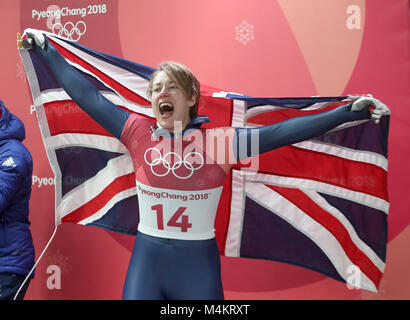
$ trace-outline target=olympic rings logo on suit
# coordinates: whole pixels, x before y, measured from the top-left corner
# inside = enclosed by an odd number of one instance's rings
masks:
[[[78,21],[75,25],[71,22],[66,22],[63,27],[63,25],[59,22],[55,23],[52,27],[52,33],[53,33],[59,36],[63,36],[75,42],[79,41],[81,37],[81,36],[85,34],[87,29],[86,25],[84,21]],[[78,27],[83,26],[80,28]],[[58,32],[55,31],[58,30]],[[74,37],[72,36],[75,35]]]
[[[167,176],[171,171],[175,177],[181,179],[188,179],[193,175],[195,171],[200,169],[204,164],[204,158],[200,153],[196,152],[192,152],[185,155],[183,159],[181,157],[178,153],[174,152],[169,152],[163,157],[159,149],[154,148],[150,148],[145,151],[144,155],[144,159],[147,165],[149,165],[153,174],[159,177]],[[200,158],[200,162],[199,166],[195,167],[187,160],[188,156],[193,156],[197,154]],[[180,168],[183,164],[188,171],[189,169],[189,174],[186,176],[177,175],[176,170]],[[147,155],[151,150],[151,156],[154,151],[160,156],[152,160],[151,162],[147,160]],[[160,173],[156,172],[154,168],[160,164],[162,164],[166,169],[165,173]],[[178,160],[171,166],[170,162],[166,158],[172,155],[174,155]]]

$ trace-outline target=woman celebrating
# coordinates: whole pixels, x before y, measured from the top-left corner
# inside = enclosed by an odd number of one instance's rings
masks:
[[[210,134],[210,130],[201,128],[202,123],[209,121],[206,116],[197,116],[197,106],[200,96],[200,84],[190,70],[179,63],[169,62],[161,64],[149,82],[148,91],[156,121],[120,109],[100,94],[77,70],[70,66],[43,34],[39,31],[28,29],[24,33],[35,40],[34,49],[47,64],[60,84],[76,104],[127,147],[133,162],[134,167],[140,217],[137,234],[123,290],[123,299],[223,299],[219,254],[214,231],[214,221],[226,174],[234,163],[248,157],[255,156],[282,146],[312,138],[346,122],[371,118],[377,122],[387,107],[376,99],[361,98],[351,103],[323,113],[290,119],[279,123],[250,129],[225,127],[217,129],[218,134]],[[369,105],[376,108],[370,113]]]

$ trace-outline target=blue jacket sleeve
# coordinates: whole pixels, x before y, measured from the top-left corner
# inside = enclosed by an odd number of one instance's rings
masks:
[[[78,71],[68,63],[66,61],[52,44],[46,39],[46,44],[44,50],[35,45],[34,51],[45,61],[52,71],[57,80],[74,102],[103,127],[115,137],[120,139],[123,127],[130,113],[117,107],[111,102],[100,94],[92,84]]]
[[[19,189],[26,174],[26,169],[23,160],[19,154],[14,153],[10,153],[2,154],[0,158],[0,219],[3,215],[5,210],[9,205],[12,200],[16,195]]]
[[[367,119],[370,117],[370,112],[367,107],[361,111],[351,111],[351,104],[341,106],[332,110],[317,114],[297,117],[275,124],[263,126],[256,128],[236,128],[233,145],[235,156],[238,161],[248,157],[254,156],[280,147],[313,138],[326,132],[346,122]]]

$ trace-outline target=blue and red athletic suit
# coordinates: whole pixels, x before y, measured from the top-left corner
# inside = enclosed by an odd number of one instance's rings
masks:
[[[180,135],[176,136],[161,128],[150,130],[156,125],[153,121],[120,109],[105,98],[77,71],[67,63],[54,47],[46,40],[45,50],[35,47],[70,97],[88,114],[127,147],[133,160],[139,204],[140,222],[123,290],[123,299],[224,299],[220,268],[220,259],[214,232],[214,221],[225,177],[231,165],[245,157],[257,155],[240,151],[248,144],[247,150],[255,150],[249,146],[256,130],[259,137],[257,152],[262,153],[279,147],[315,137],[345,122],[369,118],[369,111],[352,112],[349,104],[324,113],[294,118],[280,123],[251,129],[245,128],[219,128],[219,133],[228,137],[227,142],[218,147],[217,154],[213,152],[218,136],[211,134],[200,126],[207,118],[203,116],[196,116]],[[217,159],[220,152],[233,161]]]

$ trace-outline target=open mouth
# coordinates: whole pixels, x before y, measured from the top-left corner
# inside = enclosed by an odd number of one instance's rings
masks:
[[[159,110],[161,117],[166,118],[170,117],[172,114],[174,110],[174,108],[172,104],[166,102],[159,104]]]

